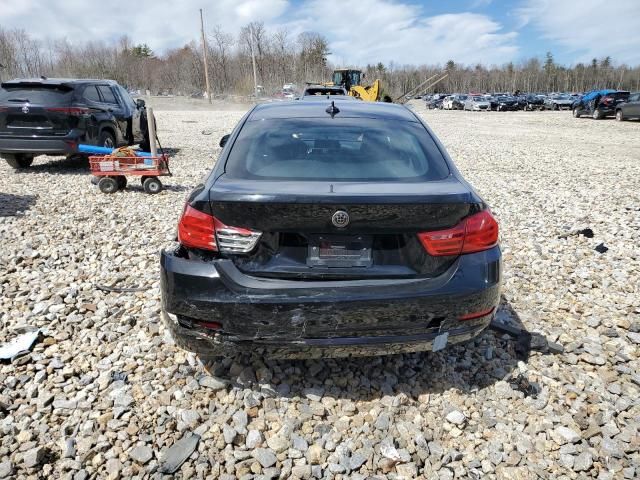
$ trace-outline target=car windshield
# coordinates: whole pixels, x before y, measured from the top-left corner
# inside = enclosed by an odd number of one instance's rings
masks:
[[[360,181],[426,181],[443,179],[449,175],[448,166],[432,137],[420,123],[366,118],[298,118],[294,119],[269,119],[257,121],[249,121],[244,125],[232,147],[225,168],[225,173],[232,178],[297,180]]]
[[[473,101],[483,101],[485,100],[481,97],[473,97]]]
[[[558,100],[566,100],[570,99],[569,95],[558,95],[554,97],[554,98]]]

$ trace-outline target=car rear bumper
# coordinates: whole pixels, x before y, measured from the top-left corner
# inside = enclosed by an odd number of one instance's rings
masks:
[[[490,250],[459,257],[446,272],[436,278],[334,281],[314,282],[257,278],[240,272],[230,260],[197,261],[181,258],[166,249],[161,254],[162,318],[179,346],[203,355],[228,355],[242,350],[261,352],[264,356],[298,358],[385,354],[439,349],[445,336],[447,345],[472,339],[488,325],[499,302],[501,271],[501,256],[499,247]],[[490,311],[479,317],[471,320],[458,320],[462,315]],[[214,328],[201,322],[217,322],[221,327]]]
[[[614,116],[616,112],[616,106],[614,106],[608,107],[598,106],[598,110],[599,110],[602,116]]]
[[[0,153],[28,153],[39,154],[62,155],[76,153],[78,144],[85,133],[80,130],[72,130],[69,134],[62,136],[8,136],[0,135]]]

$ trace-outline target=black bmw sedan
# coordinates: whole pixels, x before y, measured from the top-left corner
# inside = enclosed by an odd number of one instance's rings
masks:
[[[230,135],[222,138],[223,152],[207,179],[190,194],[178,224],[177,245],[161,252],[162,318],[180,346],[207,356],[225,356],[244,349],[274,357],[332,357],[436,350],[473,338],[488,325],[500,301],[501,253],[498,243],[498,225],[486,204],[460,174],[435,134],[410,110],[400,105],[322,99],[315,101],[261,104],[248,111]]]

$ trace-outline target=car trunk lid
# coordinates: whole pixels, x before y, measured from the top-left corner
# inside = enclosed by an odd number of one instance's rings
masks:
[[[347,182],[252,181],[228,179],[222,176],[209,193],[212,214],[224,224],[262,232],[261,238],[256,248],[250,254],[228,255],[241,271],[258,276],[305,279],[372,278],[431,276],[442,273],[455,257],[433,257],[427,254],[417,238],[417,232],[443,229],[455,225],[477,207],[469,187],[452,176],[440,181],[407,183],[391,182],[377,182],[373,194],[371,183]],[[347,224],[341,227],[334,216],[339,213],[348,216]]]

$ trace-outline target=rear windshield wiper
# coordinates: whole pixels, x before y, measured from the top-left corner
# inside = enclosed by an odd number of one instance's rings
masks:
[[[25,99],[19,98],[11,98],[13,99],[9,99],[6,101],[13,102],[25,102],[29,103],[29,99],[23,98]]]

